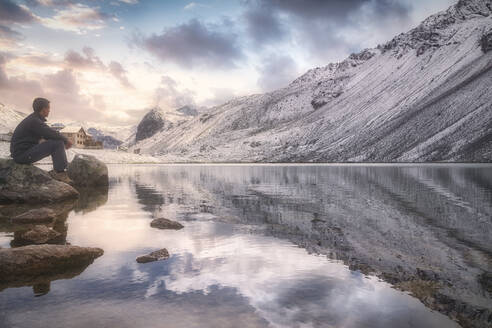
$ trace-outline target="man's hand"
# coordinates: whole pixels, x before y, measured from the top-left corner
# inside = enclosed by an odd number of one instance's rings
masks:
[[[65,145],[65,148],[68,149],[72,147],[72,142],[69,140],[68,140]]]

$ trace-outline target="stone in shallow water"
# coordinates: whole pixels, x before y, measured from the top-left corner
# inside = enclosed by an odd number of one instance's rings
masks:
[[[52,203],[64,200],[77,198],[79,194],[74,188],[67,184],[53,179],[47,172],[35,166],[18,164],[10,159],[0,159],[0,203]]]
[[[152,221],[150,225],[154,228],[163,229],[171,229],[178,230],[183,228],[184,226],[178,222],[174,221],[164,218],[157,218]]]
[[[99,160],[95,157],[90,155],[79,155],[81,154],[75,156],[75,157],[72,161],[68,166],[67,170],[69,178],[73,181],[74,185],[78,187],[100,187],[109,185],[108,170],[107,166],[103,162]]]
[[[24,232],[21,236],[22,239],[28,242],[31,242],[37,244],[43,244],[60,236],[61,234],[58,232],[54,230],[43,225],[36,225],[36,226],[31,229],[31,230]]]
[[[14,283],[17,281],[24,281],[54,274],[62,273],[78,267],[86,266],[91,263],[96,258],[103,254],[103,250],[99,248],[84,247],[65,245],[32,245],[15,248],[0,249],[0,285]]]
[[[52,210],[48,208],[39,208],[37,209],[33,209],[21,214],[16,216],[11,219],[12,223],[21,224],[31,224],[46,223],[50,223],[56,218],[56,213]]]
[[[152,253],[138,257],[136,260],[139,263],[146,263],[151,262],[168,259],[169,258],[169,254],[166,248],[160,250],[152,252]]]

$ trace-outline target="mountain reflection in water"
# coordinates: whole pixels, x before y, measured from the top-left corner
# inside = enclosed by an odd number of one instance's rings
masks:
[[[401,166],[379,165],[362,166],[166,165],[111,165],[111,183],[107,195],[88,195],[67,215],[65,240],[74,245],[100,247],[106,253],[75,278],[54,280],[48,294],[35,299],[30,288],[9,288],[0,293],[0,321],[6,327],[75,327],[87,326],[150,327],[445,327],[459,326],[450,317],[460,322],[463,326],[484,327],[489,323],[491,303],[488,276],[491,272],[492,230],[492,166],[429,165]],[[136,264],[135,257],[163,247],[167,248],[171,256],[169,260],[145,264]],[[186,228],[177,231],[152,229],[149,221],[157,216],[181,221]],[[0,235],[0,247],[10,247],[13,233],[3,229]],[[411,292],[417,299],[400,290]]]

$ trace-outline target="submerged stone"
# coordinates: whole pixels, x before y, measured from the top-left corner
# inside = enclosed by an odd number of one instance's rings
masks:
[[[54,179],[45,171],[35,166],[31,165],[18,164],[10,159],[0,159],[0,203],[50,203],[57,202],[68,199],[73,199],[78,197],[78,193],[74,188],[67,184]]]
[[[159,250],[139,257],[135,260],[139,263],[145,263],[157,261],[161,260],[165,260],[169,258],[169,254],[166,248]]]
[[[178,230],[183,228],[184,226],[178,222],[177,221],[173,221],[165,218],[157,218],[152,221],[150,225],[154,228],[163,229],[171,229]]]

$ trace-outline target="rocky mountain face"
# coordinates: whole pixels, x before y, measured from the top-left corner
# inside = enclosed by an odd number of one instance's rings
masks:
[[[143,118],[138,125],[135,137],[136,142],[143,140],[152,136],[157,132],[164,127],[164,121],[162,113],[159,109],[156,108],[149,111]]]
[[[164,112],[158,107],[150,110],[143,118],[138,125],[135,136],[135,141],[138,142],[142,140],[150,138],[160,131],[169,131],[198,115],[197,109],[192,106],[184,106],[172,112]]]
[[[492,83],[492,0],[460,0],[457,4],[424,20],[420,25],[382,45],[351,55],[343,61],[312,69],[284,88],[270,93],[237,98],[197,116],[189,121],[158,132],[152,139],[142,140],[137,145],[142,152],[162,156],[164,160],[179,161],[342,162],[413,162],[436,161],[492,161],[492,98],[490,90]]]

